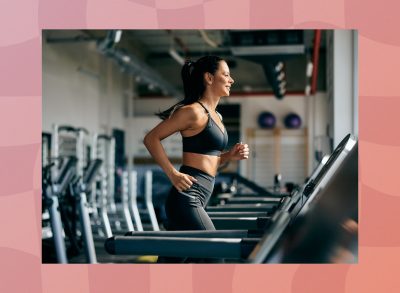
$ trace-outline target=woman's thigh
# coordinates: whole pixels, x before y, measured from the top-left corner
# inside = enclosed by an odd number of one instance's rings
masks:
[[[168,230],[216,230],[210,218],[202,206],[202,204],[197,196],[189,194],[191,192],[178,192],[176,189],[171,191],[166,203],[166,212],[168,220]]]

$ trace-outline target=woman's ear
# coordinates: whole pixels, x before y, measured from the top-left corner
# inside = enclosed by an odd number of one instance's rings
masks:
[[[211,73],[207,72],[204,74],[204,78],[205,80],[207,85],[211,85],[213,82],[214,77]]]

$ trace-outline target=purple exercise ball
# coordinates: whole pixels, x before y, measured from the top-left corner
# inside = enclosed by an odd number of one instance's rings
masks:
[[[301,117],[298,114],[294,113],[290,113],[285,117],[284,122],[284,124],[286,128],[293,129],[297,129],[301,127],[302,123]]]
[[[261,128],[267,129],[271,129],[275,127],[276,122],[276,118],[274,114],[270,112],[266,111],[265,112],[261,112],[259,116],[258,117],[258,123]]]

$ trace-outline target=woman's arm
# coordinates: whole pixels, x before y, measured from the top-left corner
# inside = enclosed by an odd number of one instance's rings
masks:
[[[180,191],[189,188],[196,179],[188,175],[178,172],[171,163],[161,143],[162,140],[171,135],[179,131],[191,128],[196,119],[195,113],[191,107],[185,107],[178,110],[169,118],[163,121],[154,128],[148,133],[146,135],[143,142],[146,147],[156,162],[161,167],[168,177],[173,185]]]
[[[220,165],[223,165],[229,162],[230,160],[231,162],[231,158],[229,150],[228,152],[225,152],[221,154],[220,159]]]
[[[241,142],[236,144],[232,147],[232,149],[227,152],[221,154],[220,159],[220,165],[226,164],[227,162],[231,161],[235,161],[239,160],[248,159],[249,154],[249,150],[248,145]]]

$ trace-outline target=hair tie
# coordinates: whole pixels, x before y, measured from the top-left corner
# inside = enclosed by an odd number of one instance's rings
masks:
[[[193,73],[194,67],[196,62],[189,60],[185,62],[187,63],[186,64],[188,68],[189,75],[191,75],[192,71]]]

